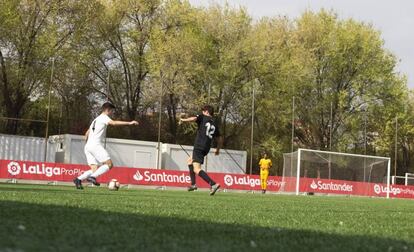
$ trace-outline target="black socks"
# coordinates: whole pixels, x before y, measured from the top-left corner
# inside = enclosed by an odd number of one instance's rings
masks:
[[[196,183],[196,179],[194,169],[193,164],[190,164],[189,166],[188,164],[189,170],[191,181],[191,185],[195,185]]]
[[[198,175],[211,186],[216,184],[207,174],[207,173],[202,170],[201,170]],[[196,173],[195,175],[193,164],[189,164],[191,165],[188,165],[189,169],[189,172],[191,181],[191,185],[195,185],[196,183]]]
[[[202,170],[201,170],[198,175],[211,186],[215,185],[216,184],[207,174],[207,173]]]

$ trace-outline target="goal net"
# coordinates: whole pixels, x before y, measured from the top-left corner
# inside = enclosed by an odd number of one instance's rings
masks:
[[[284,185],[281,191],[298,193],[305,192],[320,192],[346,194],[353,194],[370,195],[370,190],[373,191],[372,183],[374,183],[385,186],[384,192],[377,196],[388,196],[388,191],[390,180],[390,159],[385,157],[381,157],[362,155],[343,153],[304,149],[299,149],[298,151],[284,154],[283,179]],[[353,182],[347,187],[347,181]],[[358,189],[356,194],[353,188]]]

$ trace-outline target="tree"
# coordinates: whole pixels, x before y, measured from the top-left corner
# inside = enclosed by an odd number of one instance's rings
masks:
[[[152,29],[156,22],[158,15],[159,1],[148,1],[136,0],[134,1],[128,1],[106,2],[96,19],[90,24],[91,26],[87,33],[83,34],[82,43],[82,48],[84,55],[79,59],[84,66],[92,72],[91,77],[95,91],[103,96],[104,99],[108,99],[115,103],[120,109],[121,114],[125,114],[130,120],[137,119],[142,97],[142,88],[144,84],[148,79],[149,72],[147,60],[147,55],[150,48],[149,43]]]
[[[333,142],[340,150],[345,151],[359,142],[360,131],[364,114],[370,115],[386,104],[390,106],[398,103],[401,98],[395,91],[400,89],[403,83],[400,77],[395,74],[396,60],[385,48],[379,33],[370,26],[353,20],[339,20],[335,14],[324,11],[318,13],[306,12],[297,22],[297,28],[295,38],[299,40],[308,52],[310,64],[306,64],[309,74],[296,90],[299,97],[299,117],[304,127],[297,132],[302,143],[312,148],[328,149],[330,140],[330,130],[332,130]],[[330,109],[332,103],[332,118],[330,118]],[[382,116],[383,120],[388,118]]]
[[[111,137],[123,137],[146,140],[155,140],[158,133],[158,117],[162,117],[161,140],[166,142],[191,144],[195,127],[178,127],[177,122],[181,113],[194,114],[203,103],[213,104],[227,148],[249,149],[250,143],[252,90],[255,90],[254,153],[265,150],[272,155],[275,164],[282,165],[282,153],[291,150],[291,124],[293,118],[295,126],[295,147],[330,149],[341,151],[394,156],[395,122],[397,117],[399,132],[397,141],[399,173],[403,173],[413,166],[410,156],[413,152],[413,114],[412,97],[407,88],[405,78],[396,72],[396,57],[386,50],[380,33],[370,25],[350,19],[341,19],[332,11],[306,12],[296,20],[278,16],[253,21],[244,8],[215,5],[205,8],[195,8],[188,1],[174,0],[148,0],[88,1],[75,0],[47,1],[0,1],[0,91],[0,114],[9,117],[27,117],[43,119],[48,103],[45,97],[51,87],[52,92],[50,132],[83,133],[102,102],[110,100],[118,107],[117,116],[140,120],[142,127],[135,130],[117,129],[109,132]],[[19,130],[17,122],[9,121],[3,131],[22,134],[42,134],[40,125],[27,124]],[[54,61],[54,79],[50,81],[52,57]],[[295,113],[292,119],[292,100],[294,96],[296,101]],[[64,117],[57,117],[61,110]]]
[[[51,65],[51,58],[55,57],[65,44],[78,28],[79,1],[15,1],[5,0],[0,3],[0,32],[2,35],[0,38],[0,77],[1,99],[5,116],[13,118],[19,118],[25,115],[25,106],[31,101],[42,95],[42,91],[48,88]],[[11,120],[7,122],[5,131],[8,133],[17,133],[18,122]]]

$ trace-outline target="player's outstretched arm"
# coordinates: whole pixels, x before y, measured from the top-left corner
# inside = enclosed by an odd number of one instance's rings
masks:
[[[193,116],[195,117],[184,118],[180,118],[180,122],[195,122],[197,119],[197,117]]]
[[[123,126],[136,125],[140,124],[136,121],[116,121],[112,120],[108,122],[109,125],[114,126]]]

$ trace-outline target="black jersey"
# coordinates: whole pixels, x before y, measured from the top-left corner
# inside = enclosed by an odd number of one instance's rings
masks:
[[[212,139],[220,136],[220,134],[219,130],[212,117],[208,116],[205,116],[201,114],[202,115],[197,115],[196,124],[197,122],[198,127],[197,134],[194,145],[194,149],[199,149],[207,152],[210,150]]]

